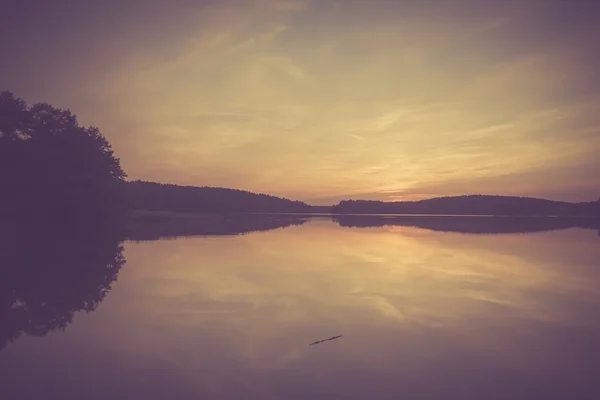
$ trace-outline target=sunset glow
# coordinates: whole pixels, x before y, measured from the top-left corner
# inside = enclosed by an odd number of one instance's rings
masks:
[[[596,200],[600,194],[600,94],[597,73],[600,68],[598,10],[593,1],[490,1],[269,0],[168,2],[155,0],[120,2],[109,0],[90,5],[79,1],[42,2],[20,1],[9,7],[0,25],[3,61],[0,67],[0,90],[9,89],[30,102],[45,101],[74,111],[83,125],[97,125],[111,143],[129,178],[190,185],[230,187],[277,195],[318,204],[332,204],[347,198],[398,200],[473,193],[522,195],[572,201]],[[20,26],[19,45],[6,34]]]

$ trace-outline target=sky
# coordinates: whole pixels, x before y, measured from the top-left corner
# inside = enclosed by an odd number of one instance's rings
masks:
[[[588,0],[167,0],[0,0],[0,90],[7,89],[30,103],[45,102],[74,111],[82,125],[97,125],[112,145],[129,178],[189,185],[230,187],[306,201],[312,204],[333,204],[342,199],[409,200],[448,195],[475,194],[522,195],[569,201],[595,201],[600,195],[600,29],[600,5]]]

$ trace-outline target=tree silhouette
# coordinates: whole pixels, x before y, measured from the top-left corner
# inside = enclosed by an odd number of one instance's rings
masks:
[[[78,311],[90,312],[96,309],[110,289],[125,261],[123,254],[121,230],[114,225],[86,224],[61,225],[36,223],[35,225],[15,224],[2,224],[0,228],[0,349],[23,334],[42,336],[53,330],[66,328]]]
[[[38,103],[31,106],[8,91],[0,92],[0,186],[3,190],[0,200],[0,216],[4,219],[9,217],[59,219],[87,216],[103,216],[116,210],[120,199],[125,174],[120,165],[120,161],[114,155],[110,145],[97,128],[79,126],[76,116],[68,110],[57,109],[46,103]]]
[[[351,200],[342,201],[332,207],[332,213],[337,214],[439,214],[472,215],[551,216],[600,216],[600,203],[590,202],[572,203],[524,197],[485,195],[466,195],[453,197],[442,197],[416,201],[387,202],[377,201]]]
[[[136,210],[185,212],[190,213],[256,213],[260,212],[281,213],[303,213],[310,212],[310,206],[300,201],[294,201],[269,195],[249,192],[241,190],[213,187],[206,187],[184,186],[141,181],[129,182],[126,186],[127,199],[129,207]]]

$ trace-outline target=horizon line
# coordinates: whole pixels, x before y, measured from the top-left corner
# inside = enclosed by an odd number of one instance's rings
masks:
[[[126,183],[133,183],[137,182],[162,185],[167,185],[183,187],[196,188],[224,189],[245,192],[258,195],[264,195],[278,198],[294,202],[300,202],[308,205],[306,206],[323,208],[336,206],[343,202],[352,201],[379,203],[414,203],[424,201],[437,199],[452,198],[480,196],[483,197],[495,197],[514,198],[539,200],[558,203],[575,204],[600,202],[600,198],[593,200],[574,202],[562,200],[555,200],[539,197],[512,195],[490,194],[478,193],[455,195],[447,195],[425,198],[418,200],[374,200],[351,198],[340,200],[335,204],[325,205],[320,205],[310,204],[309,201],[297,200],[264,192],[254,192],[250,190],[220,186],[205,186],[185,184],[159,182],[157,181],[148,181],[139,179],[133,180],[125,180]]]

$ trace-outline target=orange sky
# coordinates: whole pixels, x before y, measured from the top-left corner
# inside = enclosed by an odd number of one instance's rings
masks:
[[[130,178],[183,184],[234,187],[328,205],[346,197],[390,200],[473,193],[524,195],[569,200],[595,200],[600,194],[600,93],[596,70],[600,70],[598,11],[593,2],[550,0],[513,1],[243,0],[165,2],[157,0],[121,2],[109,0],[95,4],[63,0],[49,6],[44,2],[29,0],[15,3],[0,21],[2,54],[9,55],[0,67],[0,89],[8,89],[29,102],[43,101],[74,110],[83,125],[97,125],[112,144]]]

